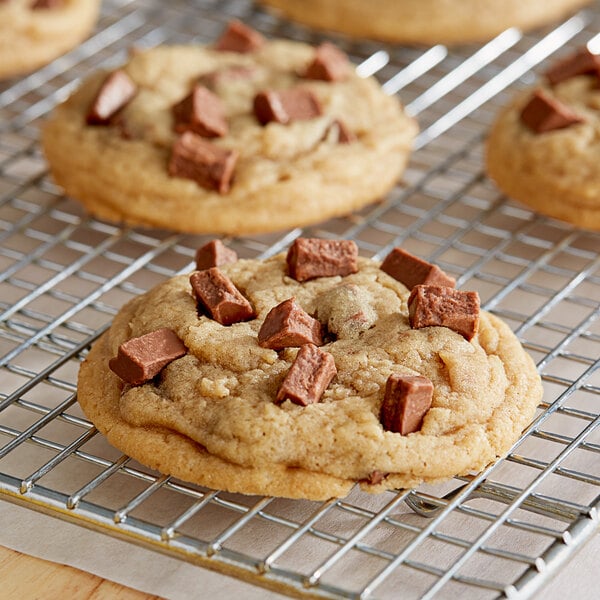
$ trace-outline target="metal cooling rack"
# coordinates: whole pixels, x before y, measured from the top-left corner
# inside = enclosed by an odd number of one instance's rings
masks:
[[[600,236],[542,217],[503,197],[482,173],[482,140],[497,110],[519,88],[532,83],[549,60],[591,40],[600,29],[600,10],[592,8],[553,28],[529,36],[510,29],[486,45],[458,48],[410,49],[334,37],[366,74],[376,74],[390,94],[398,93],[422,127],[403,188],[398,186],[385,201],[348,218],[336,219],[304,231],[304,235],[354,238],[363,255],[383,257],[394,244],[434,261],[456,276],[461,287],[480,291],[484,307],[507,320],[538,364],[546,392],[537,418],[507,458],[478,475],[416,490],[372,496],[354,490],[347,499],[320,503],[240,496],[201,488],[152,472],[110,447],[78,409],[75,393],[76,371],[89,346],[125,301],[191,265],[194,249],[209,238],[120,227],[90,218],[48,180],[38,144],[38,123],[93,69],[121,64],[130,46],[213,40],[230,17],[241,18],[268,35],[317,42],[321,35],[275,18],[244,0],[163,3],[107,0],[95,35],[73,52],[31,75],[0,86],[0,488],[3,498],[145,545],[188,561],[243,576],[254,583],[312,597],[393,598],[401,588],[405,598],[531,597],[598,529],[600,429]],[[231,244],[241,256],[268,256],[286,247],[301,231],[232,240]]]

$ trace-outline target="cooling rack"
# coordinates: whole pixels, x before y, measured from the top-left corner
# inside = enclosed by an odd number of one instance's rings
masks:
[[[422,127],[405,180],[385,200],[356,214],[301,231],[233,239],[229,243],[242,257],[269,256],[285,248],[297,235],[354,238],[363,255],[381,258],[396,244],[435,262],[458,279],[460,287],[479,290],[485,308],[506,319],[537,363],[546,391],[535,420],[505,459],[476,476],[455,479],[447,484],[373,496],[354,490],[347,498],[321,503],[241,496],[203,488],[152,472],[109,446],[77,407],[75,381],[79,363],[123,302],[192,265],[194,250],[209,238],[154,230],[124,228],[90,218],[49,180],[38,144],[38,122],[73,90],[80,79],[98,67],[111,68],[125,60],[128,48],[170,42],[212,41],[232,16],[246,21],[267,35],[318,42],[321,35],[263,12],[245,0],[164,3],[111,0],[105,1],[97,33],[73,52],[29,76],[0,86],[0,497],[150,547],[167,554],[295,595],[325,598],[394,598],[401,589],[405,598],[459,597],[464,598],[529,597],[542,587],[598,529],[600,429],[600,236],[545,218],[503,197],[482,172],[482,143],[497,109],[519,88],[532,83],[550,59],[591,41],[600,29],[600,8],[593,7],[554,27],[529,36],[510,29],[487,44],[450,49],[441,46],[413,49],[334,37],[365,75],[375,74],[390,95],[398,93]]]

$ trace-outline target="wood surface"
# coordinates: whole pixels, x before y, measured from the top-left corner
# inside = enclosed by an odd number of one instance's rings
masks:
[[[0,546],[0,600],[160,600],[159,596],[151,596],[72,567],[47,561],[20,553]]]

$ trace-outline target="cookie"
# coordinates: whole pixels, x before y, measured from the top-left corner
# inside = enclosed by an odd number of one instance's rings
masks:
[[[444,285],[417,283],[410,291],[401,280],[415,281],[415,269],[422,270],[423,262],[409,255],[402,269],[396,257],[390,275],[376,261],[358,257],[354,242],[298,239],[289,252],[266,260],[238,260],[172,278],[129,302],[118,314],[109,330],[97,341],[82,364],[78,380],[78,399],[85,413],[113,445],[152,468],[198,484],[240,493],[314,499],[345,496],[357,482],[368,492],[412,487],[481,469],[506,453],[532,418],[541,396],[541,382],[533,363],[507,325],[494,316],[478,309],[478,294]]]
[[[29,72],[46,64],[76,46],[89,35],[95,24],[101,0],[0,0],[0,79],[10,77]]]
[[[43,146],[54,178],[73,197],[82,202],[92,214],[110,220],[189,232],[215,232],[233,234],[271,231],[310,224],[350,212],[382,197],[397,181],[406,163],[417,128],[414,120],[405,115],[397,98],[387,96],[373,78],[360,78],[343,53],[328,43],[316,48],[301,43],[279,40],[269,41],[240,23],[233,23],[213,46],[170,46],[134,53],[129,63],[108,76],[104,73],[92,78],[56,110],[43,129]]]
[[[291,0],[259,0],[264,6],[276,9],[284,16],[309,26],[338,32],[357,37],[368,37],[385,41],[413,44],[456,44],[489,40],[511,26],[525,30],[541,26],[560,19],[589,3],[590,0],[508,0],[504,2],[497,0],[380,0],[375,4],[362,0],[306,0],[302,2]]]
[[[593,55],[584,49],[555,64],[543,77],[538,86],[518,95],[498,116],[490,132],[486,146],[486,172],[507,195],[531,207],[540,213],[592,230],[600,230],[600,169],[597,158],[600,148],[597,133],[600,127],[600,57]]]

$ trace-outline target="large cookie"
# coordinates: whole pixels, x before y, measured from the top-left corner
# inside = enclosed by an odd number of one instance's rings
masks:
[[[199,310],[187,275],[175,277],[128,303],[117,315],[111,328],[98,340],[81,366],[77,395],[85,413],[112,444],[152,468],[198,484],[243,493],[317,499],[346,495],[357,481],[369,492],[409,487],[479,470],[506,453],[532,418],[541,396],[541,382],[533,363],[505,323],[482,311],[477,333],[440,326],[420,326],[408,312],[409,290],[372,260],[359,258],[355,273],[299,281],[290,276],[285,254],[266,260],[242,260],[219,267],[249,301],[256,315],[245,313],[243,321],[224,326]],[[155,378],[139,385],[126,384],[108,366],[124,342],[164,328],[170,328],[186,345]],[[391,420],[388,408],[382,406],[390,375],[423,377],[433,384],[432,402],[421,423],[404,434],[384,423]],[[325,377],[323,397],[305,406],[289,399],[289,373],[306,347],[334,359],[337,375]],[[285,347],[291,339],[273,333],[272,327],[286,319],[271,319],[270,327],[262,327],[270,309],[293,297],[297,306],[319,320],[325,337],[315,342],[321,346]],[[444,278],[433,280],[425,279],[451,297],[455,293]],[[312,318],[306,316],[295,323],[300,330],[309,327],[314,335]]]
[[[100,0],[0,0],[0,79],[29,72],[45,64],[78,45],[91,31],[96,21]]]
[[[556,64],[536,87],[518,95],[498,116],[491,130],[486,147],[486,167],[488,173],[505,193],[542,213],[588,229],[600,230],[600,81],[600,77],[597,70],[600,66],[600,58],[584,50]]]
[[[555,21],[588,4],[589,0],[379,0],[375,3],[364,0],[305,0],[301,2],[294,0],[258,0],[262,4],[277,9],[285,16],[313,27],[341,32],[349,35],[412,44],[462,43],[488,40],[509,27],[530,29]]]
[[[134,54],[123,70],[137,89],[132,100],[105,125],[86,124],[86,116],[107,74],[101,74],[84,83],[72,97],[59,106],[43,130],[43,147],[56,181],[93,214],[107,219],[190,232],[217,232],[231,234],[269,231],[305,225],[348,213],[380,198],[396,183],[405,166],[417,127],[414,120],[405,115],[397,99],[386,95],[374,78],[363,78],[330,46],[325,46],[324,55],[334,57],[333,72],[306,71],[322,52],[308,45],[287,41],[263,41],[245,52],[198,46],[159,47]],[[206,114],[196,116],[201,123],[184,122],[193,103],[188,97],[195,84],[201,88],[196,102]],[[200,155],[208,164],[198,166],[192,162]]]

